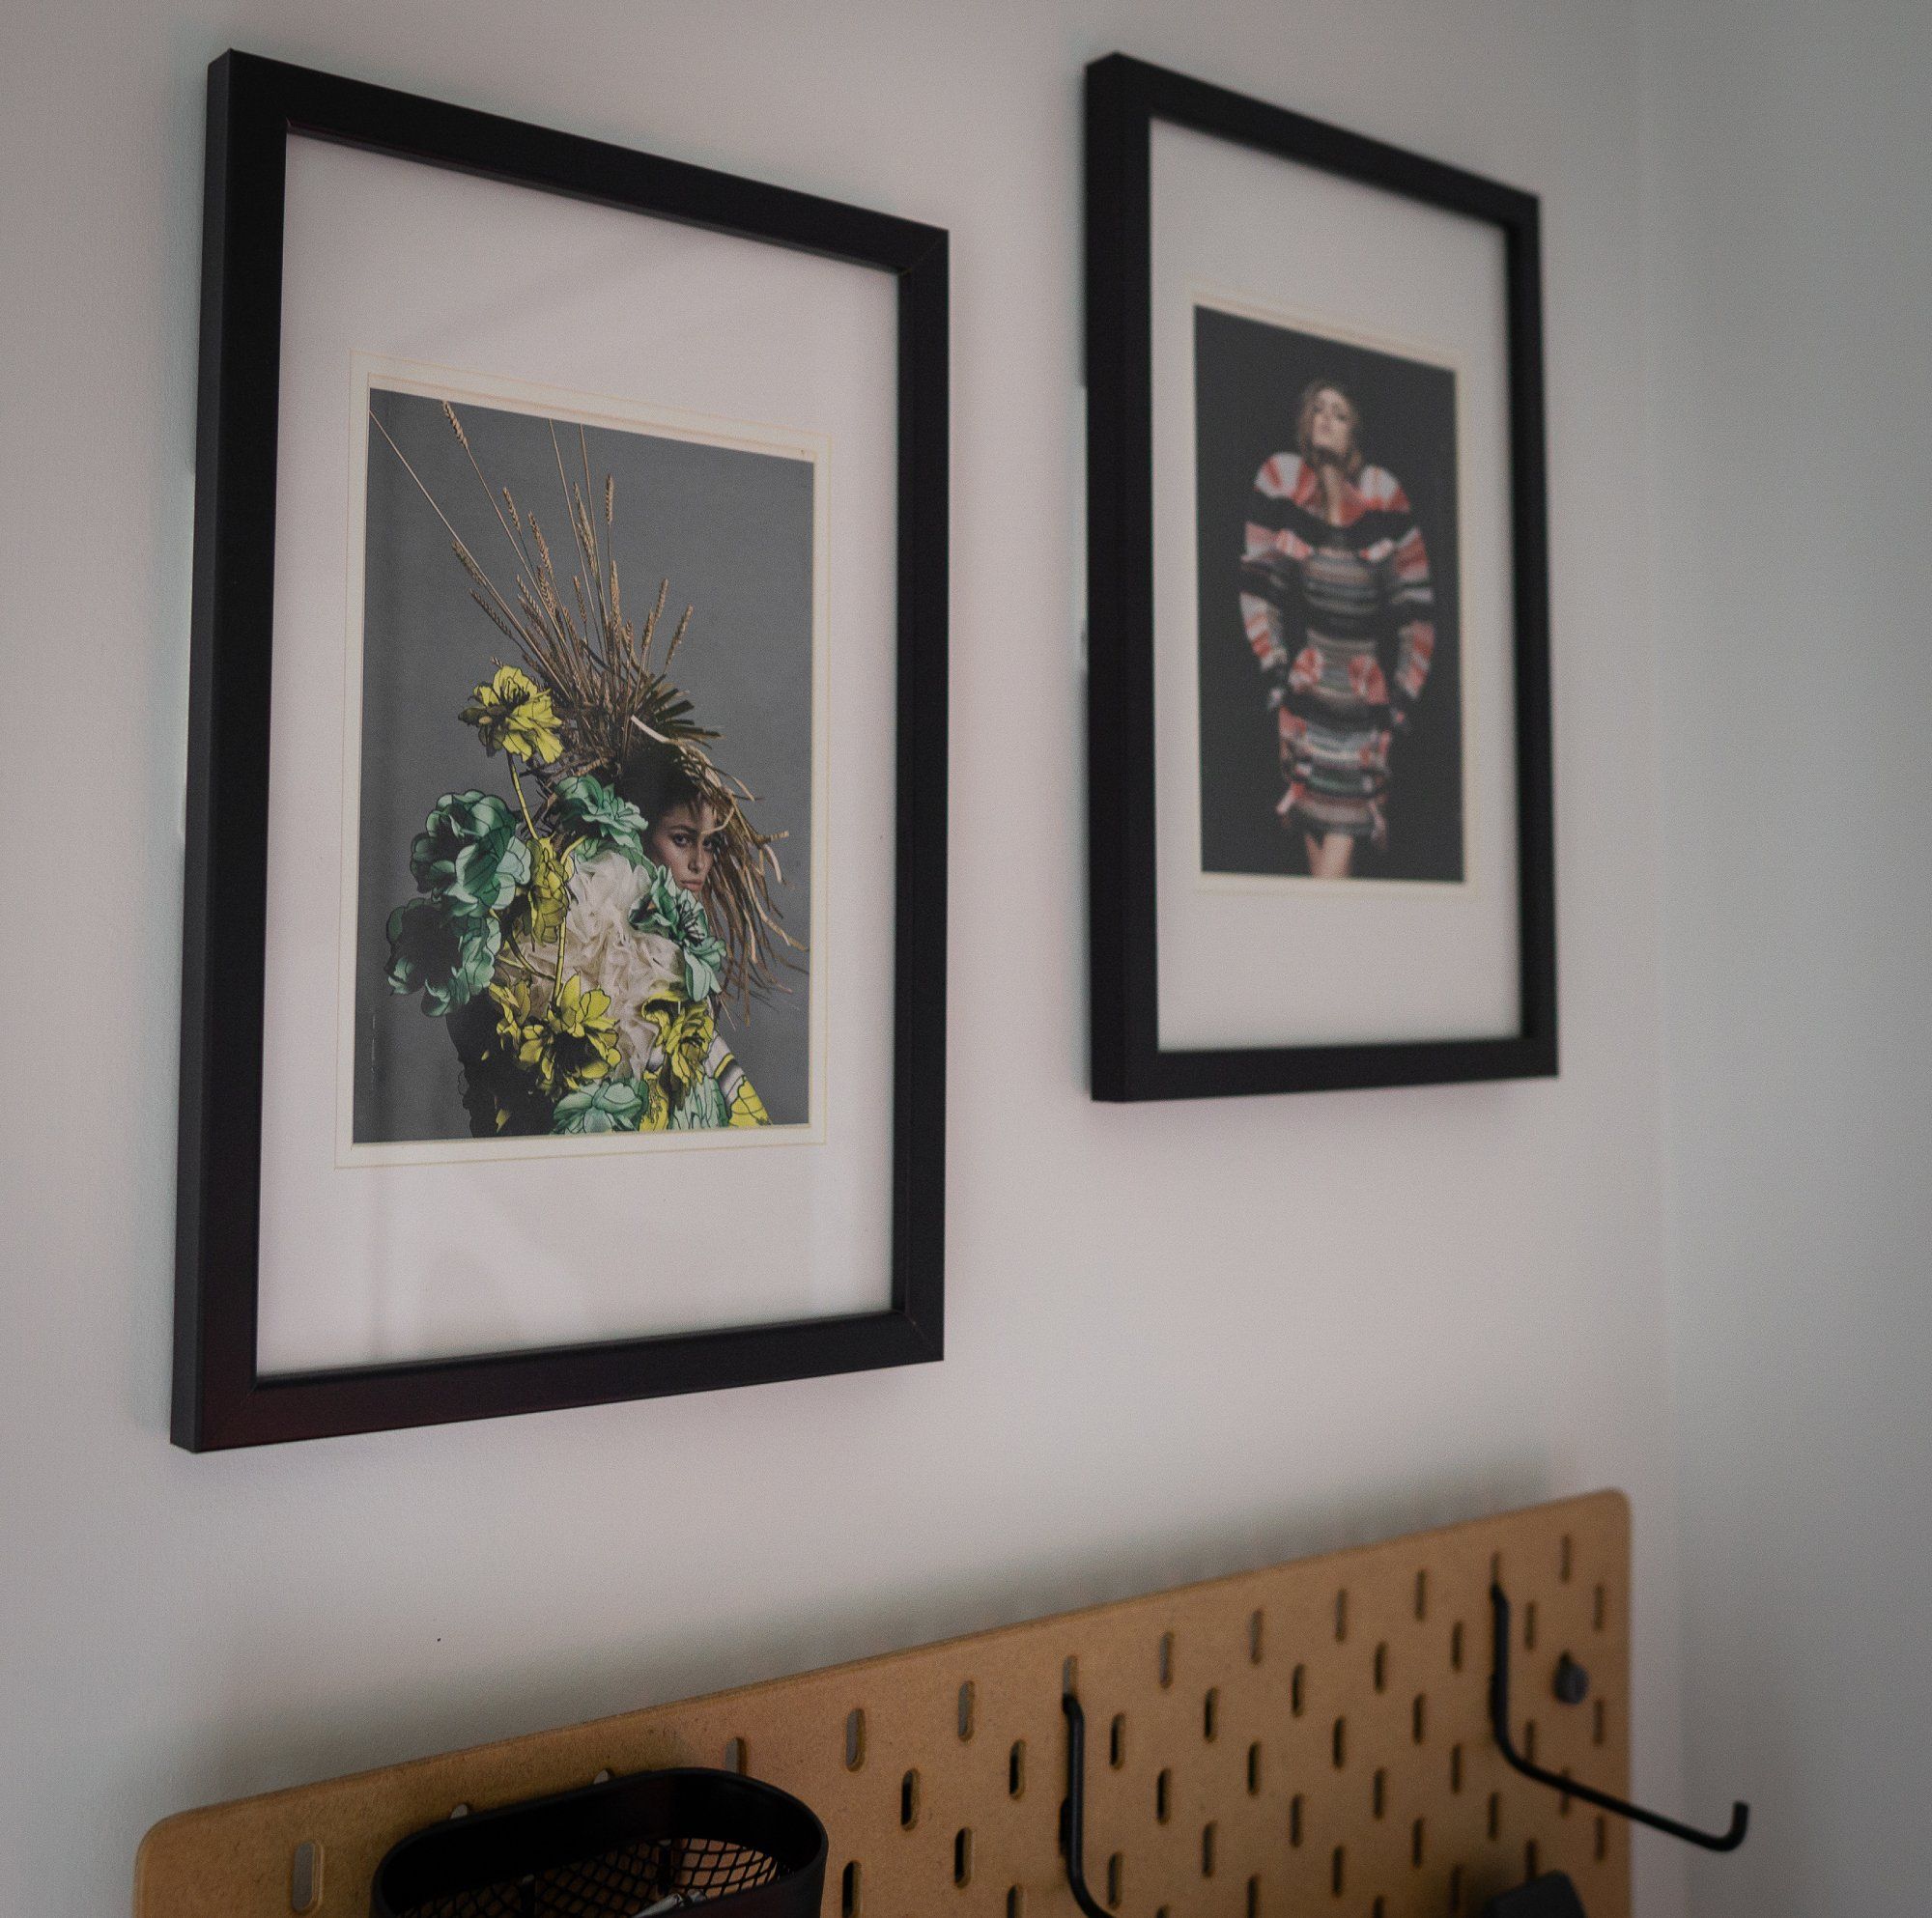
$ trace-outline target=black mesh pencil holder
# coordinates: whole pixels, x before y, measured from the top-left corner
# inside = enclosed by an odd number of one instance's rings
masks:
[[[775,1788],[731,1772],[692,1768],[640,1773],[438,1824],[401,1841],[384,1859],[371,1889],[371,1918],[635,1918],[644,1912],[670,1914],[697,1906],[729,1918],[818,1918],[827,1852],[825,1830],[808,1806]]]

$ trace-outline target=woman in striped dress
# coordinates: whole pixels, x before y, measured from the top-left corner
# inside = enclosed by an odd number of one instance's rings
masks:
[[[1363,462],[1360,411],[1340,385],[1317,380],[1302,392],[1295,452],[1276,453],[1259,470],[1249,510],[1242,573],[1241,611],[1249,643],[1268,683],[1267,704],[1276,717],[1284,792],[1275,809],[1287,830],[1300,830],[1312,877],[1349,878],[1361,841],[1385,845],[1391,749],[1427,680],[1435,645],[1430,562],[1410,503],[1393,474]]]

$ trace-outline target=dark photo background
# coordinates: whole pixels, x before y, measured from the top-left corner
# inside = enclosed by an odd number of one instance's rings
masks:
[[[1357,847],[1352,873],[1360,878],[1456,882],[1463,878],[1463,753],[1454,376],[1449,370],[1197,304],[1195,312],[1202,860],[1208,873],[1305,875],[1306,858],[1298,824],[1285,831],[1273,810],[1282,793],[1275,716],[1265,709],[1266,682],[1257,668],[1240,617],[1240,563],[1254,477],[1269,455],[1295,450],[1299,398],[1310,380],[1334,380],[1361,411],[1364,459],[1392,472],[1414,506],[1433,574],[1436,641],[1433,668],[1406,730],[1392,747],[1386,850]]]
[[[586,428],[592,481],[615,476],[615,515],[611,536],[630,616],[641,619],[666,577],[670,584],[657,660],[687,603],[696,610],[669,675],[722,738],[709,747],[717,763],[760,797],[753,815],[762,830],[789,833],[781,855],[787,884],[774,893],[786,928],[802,945],[809,942],[811,901],[811,670],[813,470],[810,462],[623,430]],[[368,456],[356,951],[354,1134],[356,1142],[469,1139],[456,1053],[444,1022],[387,989],[385,917],[416,889],[408,864],[411,842],[440,794],[476,789],[511,797],[504,758],[489,756],[459,714],[497,660],[519,663],[513,645],[475,606],[446,532],[391,448],[372,429]],[[514,599],[514,560],[480,484],[435,398],[375,391],[373,409],[472,552]],[[809,954],[799,968],[780,973],[788,990],[754,1005],[748,1021],[725,1011],[720,1026],[777,1125],[809,1120]],[[538,517],[563,572],[570,543],[548,420],[471,403],[456,403],[482,472]],[[557,425],[567,463],[579,459],[575,422]]]

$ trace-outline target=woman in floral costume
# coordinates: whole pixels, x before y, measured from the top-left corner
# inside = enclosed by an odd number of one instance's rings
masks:
[[[768,885],[780,875],[772,840],[745,817],[746,791],[713,766],[688,702],[653,664],[652,646],[666,594],[639,629],[623,618],[617,578],[586,503],[588,473],[565,500],[582,572],[561,587],[540,530],[505,492],[505,529],[532,558],[512,598],[497,589],[452,528],[454,547],[485,613],[518,643],[525,664],[499,664],[461,712],[488,754],[507,762],[509,795],[476,790],[440,796],[410,850],[417,894],[390,914],[388,981],[396,994],[420,995],[423,1013],[446,1019],[462,1067],[462,1100],[476,1137],[680,1131],[770,1124],[764,1106],[717,1028],[721,1003],[734,997],[741,1014],[772,984],[771,956],[783,944]],[[606,479],[603,521],[611,524],[615,491]],[[666,656],[674,653],[691,616],[688,610]]]

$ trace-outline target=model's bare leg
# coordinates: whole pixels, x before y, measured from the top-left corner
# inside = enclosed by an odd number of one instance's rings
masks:
[[[1330,832],[1318,840],[1312,835],[1306,835],[1311,876],[1320,878],[1340,879],[1350,877],[1354,840],[1350,834]]]

